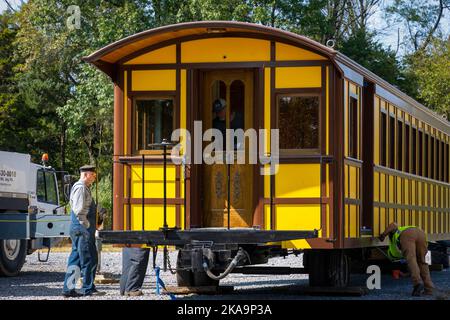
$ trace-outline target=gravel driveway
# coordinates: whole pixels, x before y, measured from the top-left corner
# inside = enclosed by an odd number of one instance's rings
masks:
[[[381,282],[381,290],[371,290],[367,295],[360,297],[309,296],[290,290],[273,292],[270,288],[277,286],[293,286],[303,288],[308,286],[308,275],[302,275],[250,275],[232,274],[220,282],[220,284],[234,286],[234,293],[215,295],[176,295],[176,299],[199,300],[214,300],[233,299],[252,300],[296,299],[309,300],[313,299],[352,300],[388,300],[435,299],[431,297],[411,298],[411,289],[410,278],[402,278],[396,281],[389,275],[382,275]],[[66,299],[61,296],[62,285],[66,268],[66,264],[69,252],[52,252],[47,263],[39,263],[37,253],[29,255],[20,275],[14,278],[0,278],[0,300],[21,299],[31,300],[36,299]],[[119,296],[119,284],[97,284],[98,289],[107,293],[102,297],[93,297],[81,298],[90,300],[97,299],[103,299],[114,300],[118,299],[141,300],[170,300],[167,294],[155,295],[155,273],[150,262],[143,288],[144,296],[131,298]],[[121,252],[102,252],[102,271],[120,278],[121,266]],[[432,272],[432,278],[437,287],[446,293],[450,292],[450,269],[438,272]],[[271,259],[268,265],[302,267],[302,257],[291,256],[285,259],[281,258]],[[175,276],[168,272],[161,272],[161,277],[167,286],[176,286]],[[352,286],[365,286],[368,275],[352,275]],[[176,252],[170,252],[171,264],[175,266]],[[162,266],[162,255],[160,252],[157,259],[157,265]]]

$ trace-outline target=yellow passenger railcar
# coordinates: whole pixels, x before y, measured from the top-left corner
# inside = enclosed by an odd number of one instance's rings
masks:
[[[200,285],[208,283],[202,264],[195,261],[193,252],[198,253],[201,261],[206,259],[210,269],[221,273],[240,247],[251,257],[239,263],[257,264],[276,254],[305,250],[305,271],[310,273],[311,284],[347,285],[349,272],[349,256],[368,248],[386,246],[376,238],[390,222],[395,221],[401,225],[416,225],[427,231],[429,241],[450,240],[449,197],[449,162],[450,126],[447,122],[372,73],[333,49],[296,34],[255,24],[232,22],[196,22],[167,26],[139,33],[102,48],[85,59],[110,76],[114,84],[114,145],[113,230],[101,233],[105,240],[114,243],[138,243],[152,245],[176,245],[181,249],[178,263],[179,284]],[[221,98],[227,104],[225,121],[227,128],[233,127],[237,115],[241,116],[241,129],[279,129],[279,168],[275,175],[260,175],[263,164],[199,164],[177,165],[168,157],[165,176],[162,151],[152,147],[170,137],[173,130],[183,128],[193,133],[192,141],[213,125],[212,103]],[[266,154],[272,152],[268,134],[261,153]],[[202,121],[202,130],[195,132],[195,121]],[[182,157],[190,146],[183,140]]]

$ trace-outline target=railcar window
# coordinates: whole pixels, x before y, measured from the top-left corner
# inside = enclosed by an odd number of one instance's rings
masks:
[[[389,144],[389,167],[393,169],[395,169],[395,122],[395,118],[391,116],[390,119],[389,135],[390,139]]]
[[[440,179],[441,181],[445,181],[445,144],[442,140],[440,143],[441,144],[440,153],[441,158],[440,159],[441,163],[440,168]]]
[[[421,176],[423,176],[423,161],[424,153],[425,153],[423,149],[423,132],[419,131],[419,137],[418,158],[418,174]]]
[[[387,125],[386,120],[387,122],[387,117],[385,113],[381,113],[381,124],[380,129],[381,127],[380,139],[381,143],[380,144],[380,163],[382,166],[386,166],[387,157],[386,156],[386,149],[387,129]]]
[[[284,95],[278,97],[278,122],[280,146],[281,150],[315,149],[319,149],[319,109],[320,101],[318,96],[288,96]]]
[[[358,100],[353,97],[350,97],[349,110],[349,156],[355,159],[359,158],[358,157]]]
[[[446,155],[445,159],[446,159],[445,163],[446,173],[446,182],[450,183],[450,174],[449,161],[450,149],[450,145],[448,144],[446,144]]]
[[[399,120],[398,119],[397,136],[397,170],[402,171],[403,167],[402,168],[403,162],[403,123]]]
[[[149,144],[156,143],[160,143],[164,139],[170,140],[174,125],[174,105],[172,99],[140,99],[135,101],[136,109],[136,146],[135,150],[150,150]]]
[[[429,135],[427,134],[425,134],[425,140],[424,161],[424,176],[429,178],[431,176],[429,173]]]
[[[410,158],[410,126],[407,124],[405,124],[405,172],[410,172],[410,164],[409,166]]]
[[[430,139],[430,160],[430,178],[434,179],[436,178],[435,175],[435,139],[436,138],[432,137]]]
[[[416,154],[417,146],[417,129],[413,128],[412,131],[412,143],[411,148],[412,146],[411,155],[412,162],[411,169],[411,173],[413,174],[417,174],[417,164],[416,162],[417,158]]]

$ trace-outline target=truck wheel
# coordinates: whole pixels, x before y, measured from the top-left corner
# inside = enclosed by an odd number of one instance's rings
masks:
[[[313,287],[345,287],[348,285],[350,278],[350,262],[348,257],[343,251],[313,251],[306,254],[305,259],[309,274],[309,284]]]
[[[176,265],[176,269],[177,269],[176,273],[177,285],[180,287],[190,287],[194,286],[193,272],[190,270],[185,270],[181,269],[181,263],[180,259],[181,254],[179,250]]]
[[[340,251],[335,251],[330,253],[328,269],[329,273],[329,282],[332,287],[345,287],[348,285],[350,278],[350,262],[348,256],[344,252]]]
[[[0,240],[0,275],[5,276],[12,277],[18,275],[25,261],[27,250],[27,245],[26,240]]]
[[[327,257],[325,252],[317,251],[311,251],[313,252],[308,252],[304,254],[305,262],[306,267],[307,265],[309,276],[309,286],[314,287],[327,286]]]
[[[433,251],[431,251],[431,260],[432,264],[442,264],[444,269],[450,268],[449,267],[449,255],[447,252],[447,248],[445,247],[439,250]]]

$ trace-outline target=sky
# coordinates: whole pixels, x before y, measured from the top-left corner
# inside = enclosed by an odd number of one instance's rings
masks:
[[[396,50],[397,49],[398,35],[398,29],[400,29],[400,40],[405,36],[405,31],[401,24],[397,24],[393,23],[389,24],[388,23],[383,15],[383,11],[379,9],[374,11],[374,13],[369,22],[370,27],[378,32],[377,40],[381,43],[386,47],[391,47],[391,49]],[[441,27],[443,31],[446,35],[450,35],[450,15],[448,11],[444,17],[441,22]],[[23,0],[6,0],[14,7],[18,7],[22,1],[27,2]],[[0,12],[3,12],[7,7],[5,0],[0,0]],[[398,53],[399,56],[402,56],[405,52],[404,48],[401,47]],[[393,0],[385,0],[381,2],[385,5],[392,3]]]

